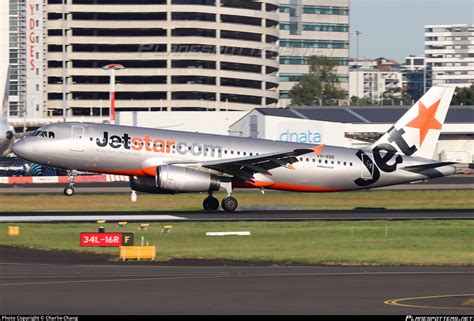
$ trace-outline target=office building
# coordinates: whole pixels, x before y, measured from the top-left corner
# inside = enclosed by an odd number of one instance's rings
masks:
[[[321,55],[333,58],[337,63],[336,71],[338,83],[341,88],[347,91],[349,90],[348,78],[349,66],[349,0],[280,0],[280,106],[286,106],[290,104],[288,93],[294,85],[298,83],[302,75],[308,73],[308,57],[314,55]]]
[[[425,51],[427,82],[427,88],[437,85],[452,85],[460,87],[469,87],[474,85],[474,25],[460,24],[452,25],[427,25],[425,28]]]

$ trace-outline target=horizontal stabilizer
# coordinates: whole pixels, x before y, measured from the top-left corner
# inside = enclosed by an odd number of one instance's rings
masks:
[[[408,166],[401,168],[407,171],[418,173],[424,171],[431,169],[433,169],[449,165],[453,165],[457,163],[455,162],[437,162],[433,163],[424,164]]]

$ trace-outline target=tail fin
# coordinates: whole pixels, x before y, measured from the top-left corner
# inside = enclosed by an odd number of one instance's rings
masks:
[[[5,81],[5,85],[2,99],[2,103],[0,115],[0,123],[3,122],[7,122],[8,118],[8,105],[9,101],[10,73],[10,67],[9,65],[7,72]]]
[[[432,159],[440,133],[443,124],[448,111],[455,87],[431,87],[419,101],[413,106],[397,121],[395,125],[388,130],[380,139],[371,146],[372,148],[381,144],[389,144],[398,151],[408,156],[415,156]]]

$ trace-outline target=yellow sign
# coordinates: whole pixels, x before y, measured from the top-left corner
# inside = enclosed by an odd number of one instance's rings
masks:
[[[8,226],[8,235],[11,236],[19,236],[20,234],[20,230],[19,226]]]
[[[120,257],[123,261],[127,260],[132,259],[140,261],[140,260],[145,259],[154,260],[156,256],[156,246],[124,246],[120,247]]]

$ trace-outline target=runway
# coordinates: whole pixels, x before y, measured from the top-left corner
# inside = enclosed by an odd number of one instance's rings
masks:
[[[213,211],[209,212],[199,211],[173,211],[131,212],[37,212],[16,212],[0,214],[0,223],[13,222],[94,222],[99,220],[114,221],[156,222],[161,221],[173,222],[182,221],[262,221],[360,221],[383,220],[474,220],[474,209],[404,210],[366,209],[342,210],[280,210],[250,209],[230,213],[222,211]]]
[[[393,314],[402,315],[473,314],[474,308],[462,304],[474,296],[474,267],[346,267],[312,266],[183,266],[150,265],[131,263],[83,263],[36,261],[28,262],[25,258],[16,262],[2,254],[0,261],[0,314],[25,315],[49,314],[57,315],[106,314],[315,314]]]

